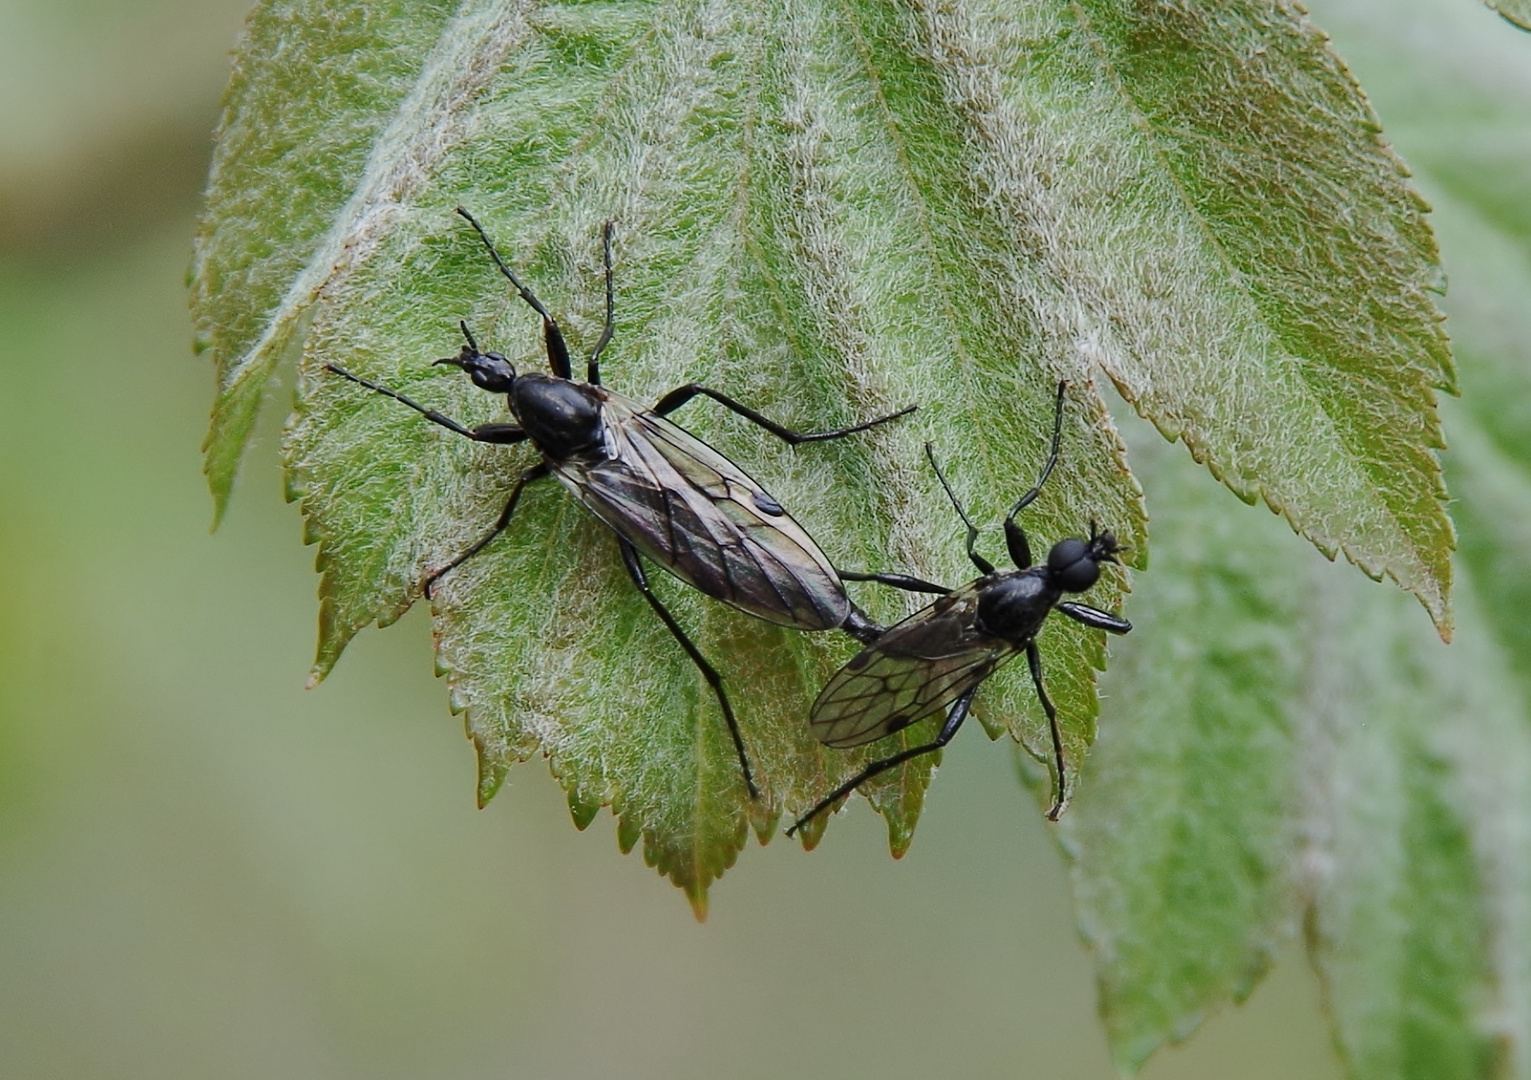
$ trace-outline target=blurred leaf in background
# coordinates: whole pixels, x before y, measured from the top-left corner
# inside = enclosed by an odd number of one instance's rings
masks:
[[[1349,1075],[1363,1078],[1527,1076],[1531,1066],[1531,718],[1527,711],[1525,596],[1531,421],[1530,231],[1526,211],[1531,164],[1531,39],[1449,5],[1348,3],[1318,4],[1313,17],[1332,32],[1429,196],[1452,285],[1447,301],[1464,399],[1446,409],[1452,449],[1446,456],[1462,550],[1457,569],[1455,644],[1445,649],[1394,595],[1333,577],[1247,522],[1224,517],[1172,477],[1186,470],[1163,454],[1133,453],[1158,525],[1155,572],[1176,581],[1133,605],[1140,632],[1120,649],[1104,688],[1116,703],[1077,812],[1059,834],[1070,856],[1085,931],[1099,957],[1103,1008],[1119,1064],[1129,1070],[1166,1039],[1177,1038],[1220,1002],[1246,994],[1295,927],[1304,927]]]

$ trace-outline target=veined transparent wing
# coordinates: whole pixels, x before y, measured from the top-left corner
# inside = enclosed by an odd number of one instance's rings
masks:
[[[816,543],[752,477],[708,445],[634,401],[603,388],[603,415],[608,439],[607,458],[591,466],[577,461],[551,463],[554,472],[598,518],[667,570],[708,595],[768,621],[805,630],[838,628],[849,614],[849,602],[836,572]]]
[[[1023,648],[975,629],[980,579],[948,594],[889,629],[836,673],[815,700],[810,720],[812,733],[823,744],[844,749],[875,741],[943,710]]]

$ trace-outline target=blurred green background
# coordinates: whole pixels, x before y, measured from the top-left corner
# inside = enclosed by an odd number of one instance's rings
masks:
[[[390,630],[363,634],[320,690],[302,690],[314,642],[316,580],[296,509],[283,503],[275,451],[288,388],[278,388],[225,526],[214,536],[197,453],[213,391],[210,366],[192,356],[183,280],[217,106],[244,0],[5,0],[0,20],[0,564],[9,567],[0,610],[0,1077],[526,1077],[1029,1076],[1105,1080],[1114,1074],[1094,1011],[1091,960],[1075,936],[1061,859],[1013,773],[1009,753],[969,731],[949,752],[912,851],[900,864],[888,859],[881,824],[859,804],[812,855],[783,842],[750,851],[713,891],[711,922],[698,926],[681,894],[616,846],[609,815],[578,834],[543,764],[521,766],[487,811],[473,809],[474,756],[433,675],[428,622],[418,610]],[[1151,1062],[1147,1079],[1338,1077],[1312,973],[1295,945],[1250,1000]],[[1504,55],[1521,48],[1531,80],[1531,43],[1467,0],[1432,2]],[[1316,5],[1315,20],[1383,65],[1389,45],[1366,36],[1365,14],[1339,1]],[[1409,99],[1387,97],[1356,67],[1406,158]],[[1136,583],[1149,603],[1153,574]]]

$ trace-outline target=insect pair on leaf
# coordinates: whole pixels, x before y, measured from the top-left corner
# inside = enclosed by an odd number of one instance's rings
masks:
[[[1024,649],[1051,726],[1058,784],[1052,818],[1064,805],[1064,763],[1055,711],[1043,685],[1035,635],[1053,608],[1087,625],[1124,634],[1131,624],[1097,609],[1061,600],[1063,593],[1087,590],[1118,548],[1110,532],[1058,543],[1045,563],[1031,567],[1028,543],[1014,517],[1036,497],[1058,457],[1065,384],[1060,384],[1051,453],[1039,481],[1013,508],[1004,525],[1016,571],[998,572],[973,550],[977,534],[937,466],[937,474],[968,527],[967,552],[984,577],[953,591],[905,575],[839,571],[783,507],[737,465],[665,418],[697,395],[709,397],[792,445],[844,437],[908,414],[915,406],[847,428],[810,434],[791,431],[714,389],[694,383],[673,389],[651,408],[601,386],[599,360],[613,333],[614,299],[610,221],[603,230],[606,298],[605,328],[587,360],[585,383],[573,380],[569,350],[555,318],[510,269],[481,225],[465,209],[458,209],[522,299],[541,317],[550,374],[518,371],[502,354],[481,351],[465,323],[460,324],[466,341],[458,355],[434,362],[461,368],[480,389],[505,396],[515,421],[467,426],[396,391],[331,364],[326,369],[407,406],[442,427],[478,442],[507,445],[531,441],[542,460],[521,472],[494,527],[469,548],[425,579],[426,595],[439,578],[480,551],[508,526],[525,485],[551,474],[614,533],[625,565],[636,587],[707,681],[724,715],[750,797],[759,798],[739,726],[720,676],[651,589],[641,556],[646,555],[691,586],[750,615],[803,631],[842,629],[867,646],[828,683],[813,708],[811,729],[826,746],[851,748],[891,734],[952,705],[937,739],[869,765],[795,822],[789,835],[872,776],[948,743],[967,714],[975,689],[1002,662]],[[847,596],[845,580],[878,582],[911,591],[941,593],[941,599],[888,630],[875,623]]]

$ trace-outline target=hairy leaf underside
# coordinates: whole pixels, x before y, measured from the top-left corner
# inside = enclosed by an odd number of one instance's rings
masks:
[[[457,352],[459,319],[524,370],[544,365],[538,324],[452,208],[471,208],[580,350],[592,346],[602,325],[600,223],[615,220],[616,335],[603,360],[607,384],[644,402],[692,380],[713,386],[791,427],[822,430],[919,402],[917,414],[857,437],[791,449],[702,399],[673,418],[755,475],[844,569],[902,570],[954,586],[972,578],[959,522],[922,456],[932,441],[992,560],[1004,561],[998,521],[1042,466],[1058,379],[1070,380],[1060,468],[1024,519],[1035,551],[1099,523],[1123,539],[1132,566],[1147,566],[1146,511],[1102,394],[1106,382],[1245,501],[1262,501],[1319,549],[1413,592],[1446,634],[1453,536],[1434,450],[1442,444],[1433,396],[1454,378],[1431,293],[1440,275],[1423,207],[1357,86],[1299,7],[1278,3],[734,0],[358,5],[292,0],[257,7],[235,65],[192,276],[198,335],[220,370],[206,469],[221,513],[258,408],[285,354],[302,350],[285,460],[323,571],[318,679],[362,626],[392,622],[421,596],[421,582],[487,531],[532,450],[473,444],[323,369],[335,363],[470,424],[502,418],[501,404],[431,360]],[[658,594],[725,676],[764,797],[751,803],[712,693],[627,580],[613,537],[552,480],[529,486],[506,534],[439,582],[434,600],[439,665],[480,755],[479,799],[491,799],[512,763],[545,754],[581,828],[609,804],[624,850],[636,846],[704,912],[708,884],[733,863],[752,829],[761,841],[870,759],[930,736],[930,724],[854,752],[820,748],[805,723],[815,692],[856,647],[841,635],[785,631],[707,600],[651,567]],[[1103,641],[1060,617],[1040,637],[1049,688],[1061,712],[1072,786],[1094,734]],[[975,712],[1045,759],[1049,736],[1023,662],[985,683]],[[1258,636],[1240,677],[1273,679],[1248,722],[1274,747],[1290,740],[1286,693],[1296,677],[1287,645]],[[897,855],[908,847],[936,758],[916,760],[866,786]],[[1186,741],[1217,733],[1231,695],[1200,687]],[[892,622],[921,603],[870,584],[851,591],[876,618]],[[1295,599],[1276,590],[1208,600],[1283,618]],[[1126,577],[1112,572],[1085,599],[1118,611]],[[1288,797],[1273,774],[1250,813]]]

